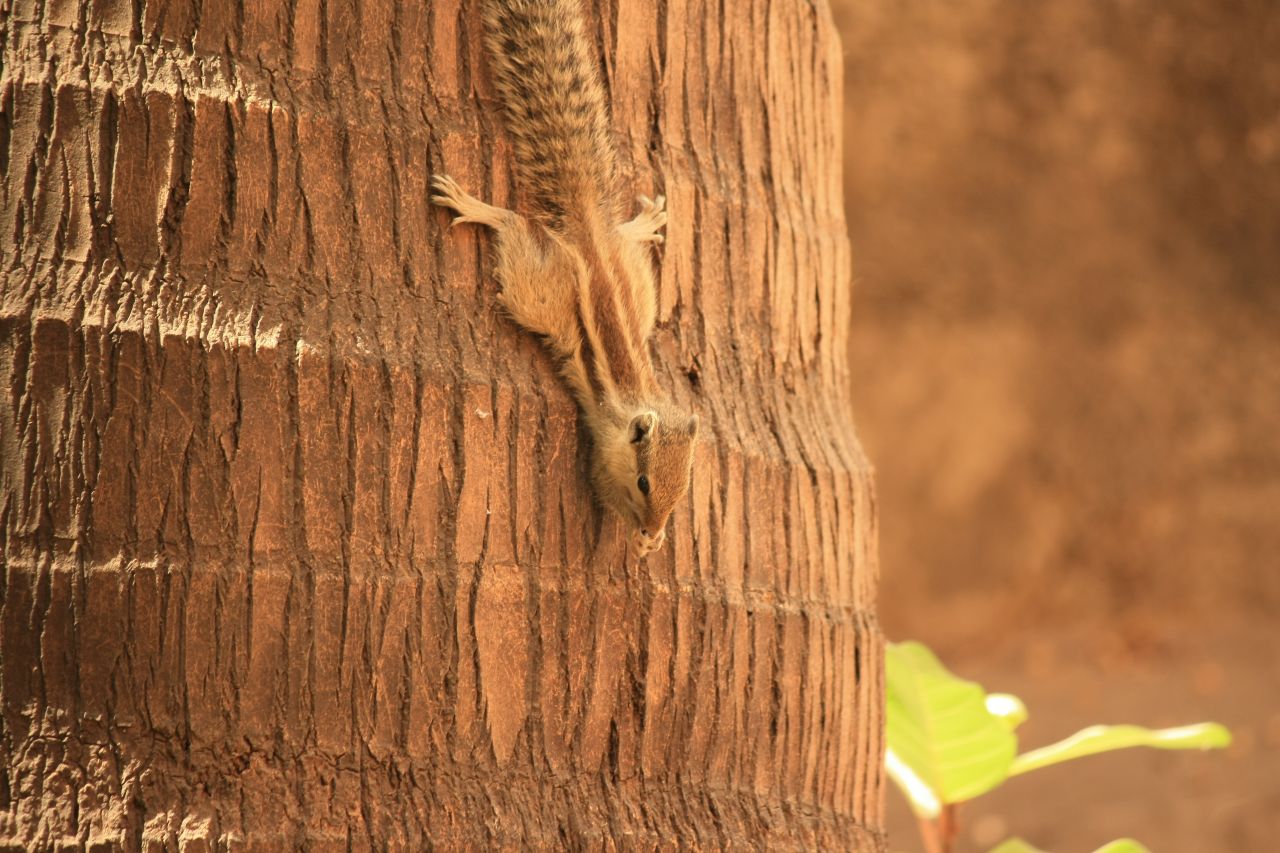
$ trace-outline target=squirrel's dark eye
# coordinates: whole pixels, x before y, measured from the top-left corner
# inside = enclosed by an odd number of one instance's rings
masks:
[[[650,491],[650,485],[647,476],[641,475],[637,481],[637,485],[642,494],[647,496]]]

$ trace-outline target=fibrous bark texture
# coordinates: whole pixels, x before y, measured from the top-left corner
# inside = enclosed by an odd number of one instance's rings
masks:
[[[622,527],[591,505],[575,411],[541,348],[495,312],[486,238],[427,205],[428,175],[446,170],[486,200],[517,205],[508,150],[487,75],[474,2],[18,0],[5,15],[0,150],[3,161],[3,294],[0,303],[0,505],[4,562],[0,643],[0,842],[25,846],[453,847],[467,845],[758,845],[878,850],[881,845],[880,637],[873,610],[877,574],[873,487],[847,413],[848,254],[839,178],[839,50],[824,2],[587,3],[632,190],[667,194],[673,217],[659,263],[661,319],[653,350],[674,396],[705,416],[690,498],[674,519],[668,548],[640,564],[627,559]]]

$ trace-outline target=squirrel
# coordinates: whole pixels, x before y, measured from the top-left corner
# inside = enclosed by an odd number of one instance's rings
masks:
[[[484,17],[496,88],[503,103],[515,157],[516,174],[536,210],[528,217],[478,201],[443,173],[432,178],[433,202],[457,212],[451,224],[476,223],[495,231],[495,274],[501,286],[498,302],[518,325],[540,336],[559,362],[560,372],[580,408],[591,442],[591,479],[597,498],[631,525],[631,552],[639,559],[663,546],[668,517],[689,488],[699,418],[673,404],[657,383],[647,345],[658,313],[651,246],[662,242],[667,216],[663,197],[639,197],[640,213],[625,222],[618,200],[618,155],[611,137],[603,85],[589,49],[578,0],[484,0]]]

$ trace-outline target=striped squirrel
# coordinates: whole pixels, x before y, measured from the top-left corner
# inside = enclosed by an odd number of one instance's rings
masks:
[[[496,88],[504,105],[519,179],[536,209],[529,218],[478,201],[445,174],[432,177],[433,203],[456,210],[453,225],[470,221],[495,230],[495,272],[502,289],[498,299],[515,323],[541,336],[560,364],[561,373],[580,407],[592,441],[591,476],[598,499],[632,525],[631,552],[639,558],[663,546],[668,517],[689,488],[699,418],[674,405],[657,384],[647,345],[656,319],[655,281],[648,244],[661,243],[667,217],[663,198],[639,197],[640,213],[624,222],[618,199],[618,155],[611,139],[604,90],[585,35],[579,0],[484,0],[484,17]]]

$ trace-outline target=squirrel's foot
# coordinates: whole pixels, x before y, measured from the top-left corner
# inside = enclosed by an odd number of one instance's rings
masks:
[[[620,227],[625,237],[640,242],[664,243],[664,237],[657,232],[667,224],[667,213],[665,209],[665,197],[660,195],[655,199],[642,195],[637,197],[641,207],[641,213]]]
[[[636,530],[631,533],[629,545],[632,556],[636,559],[642,559],[661,548],[665,542],[666,536],[665,530],[660,530],[655,534],[651,535],[641,530]]]
[[[430,199],[434,204],[453,209],[459,215],[452,221],[451,226],[466,222],[481,224],[494,228],[498,228],[507,223],[512,215],[511,212],[485,203],[468,194],[449,175],[434,175],[429,185],[434,192]]]

